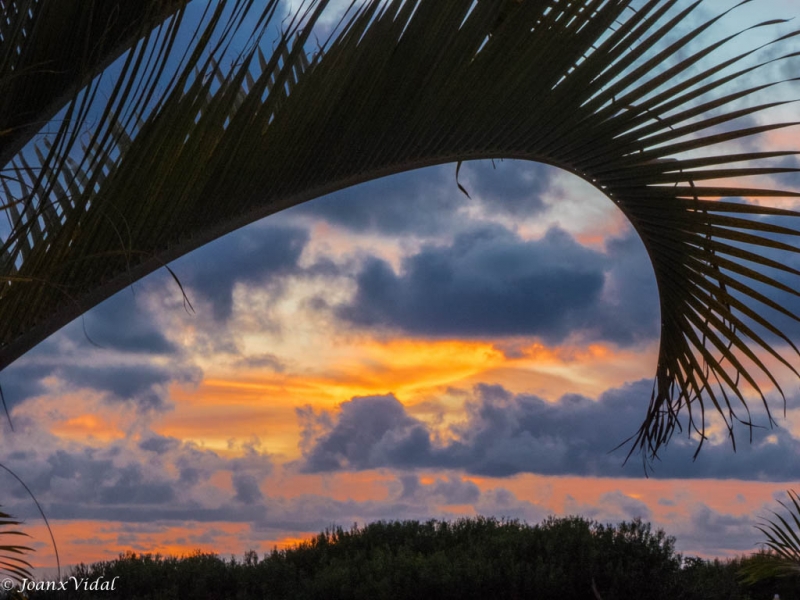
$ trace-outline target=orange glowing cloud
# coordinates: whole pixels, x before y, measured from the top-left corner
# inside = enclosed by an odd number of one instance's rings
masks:
[[[117,428],[117,424],[94,414],[85,414],[54,424],[50,429],[51,433],[57,436],[68,439],[85,441],[88,440],[95,440],[98,442],[107,443],[116,439],[121,439],[125,437],[125,433]]]
[[[430,340],[407,338],[383,340],[357,338],[337,354],[330,352],[328,361],[297,372],[245,371],[234,377],[211,373],[194,391],[175,386],[169,391],[175,407],[152,426],[160,434],[191,441],[223,453],[231,441],[257,437],[267,441],[268,451],[286,457],[297,457],[300,431],[295,408],[309,405],[316,409],[330,410],[353,397],[392,393],[408,407],[442,396],[448,388],[470,388],[478,383],[499,384],[516,393],[533,393],[553,402],[566,393],[580,393],[594,398],[608,388],[651,375],[655,367],[657,348],[655,343],[643,349],[621,350],[607,344],[549,346],[527,339],[498,342],[476,340]],[[460,413],[463,404],[457,403],[449,408]]]
[[[347,398],[357,395],[379,394],[392,391],[398,394],[411,394],[422,389],[450,385],[505,363],[505,357],[492,343],[483,341],[398,339],[384,341],[368,339],[359,346],[357,353],[343,356],[332,364],[320,378],[308,380],[318,383],[341,398]]]
[[[472,383],[499,383],[514,393],[531,393],[553,401],[567,393],[578,393],[593,397],[612,387],[618,386],[626,382],[652,376],[657,358],[657,343],[653,342],[644,348],[624,350],[605,344],[547,346],[541,343],[518,347],[512,357],[507,359],[501,367],[484,371],[479,377],[466,380]]]
[[[134,408],[129,406],[109,405],[95,392],[88,391],[83,393],[45,395],[31,399],[13,409],[14,415],[29,417],[39,425],[54,435],[66,440],[77,441],[91,445],[103,445],[115,440],[124,438],[127,434],[127,429],[136,421],[133,417]]]

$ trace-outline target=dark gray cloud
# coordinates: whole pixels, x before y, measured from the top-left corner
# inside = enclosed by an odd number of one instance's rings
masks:
[[[167,400],[167,386],[173,382],[192,385],[202,379],[202,372],[165,334],[160,322],[145,305],[153,292],[155,278],[138,285],[136,293],[127,288],[91,310],[83,317],[75,320],[24,355],[0,373],[0,381],[7,404],[12,408],[33,397],[89,389],[99,392],[109,401],[130,401],[146,409],[162,408]]]
[[[147,481],[144,476],[140,465],[130,464],[115,470],[115,475],[113,481],[100,487],[97,493],[97,502],[107,505],[122,504],[128,505],[133,504],[162,504],[173,501],[176,495],[171,481]]]
[[[553,176],[559,171],[555,168],[539,163],[528,161],[481,160],[465,162],[462,166],[459,180],[471,196],[476,197],[488,212],[498,214],[506,214],[516,217],[529,217],[547,210],[542,197],[549,189]]]
[[[341,468],[364,469],[391,464],[395,466],[413,465],[419,460],[423,460],[430,451],[430,441],[428,431],[422,423],[406,414],[405,407],[392,395],[381,396],[357,397],[341,405],[336,425],[320,438],[306,456],[305,470],[313,472],[336,470]],[[300,411],[305,428],[314,427],[320,423],[310,424],[307,412]]]
[[[52,469],[37,481],[44,490],[49,483],[49,490],[60,496],[59,492],[72,489],[73,493],[78,492],[74,485],[87,486],[79,492],[83,501],[98,502],[104,504],[158,504],[172,500],[175,495],[167,481],[153,481],[145,478],[140,464],[128,464],[120,467],[116,465],[111,457],[84,451],[83,453],[59,451],[47,460]]]
[[[44,468],[39,468],[34,477],[28,476],[28,485],[39,497],[51,491],[66,501],[84,502],[92,498],[105,487],[116,479],[116,469],[113,459],[105,453],[89,448],[85,448],[78,451],[56,450],[41,463]]]
[[[591,315],[585,315],[584,327],[592,333],[587,337],[611,341],[623,345],[634,344],[640,341],[657,339],[659,335],[660,313],[658,291],[651,261],[640,238],[633,228],[629,228],[626,232],[618,237],[607,238],[605,242],[607,265],[602,296],[600,300],[594,307]]]
[[[173,358],[178,357],[180,349],[166,337],[162,328],[149,309],[141,305],[140,300],[148,296],[152,278],[128,288],[114,295],[71,322],[26,353],[1,374],[5,375],[19,365],[30,370],[30,363],[49,363],[66,360],[77,354],[83,355],[99,350],[105,353],[118,353],[125,356],[136,355],[155,355]],[[157,273],[152,276],[156,279],[162,274]]]
[[[484,490],[458,472],[447,471],[430,480],[404,469],[385,482],[388,496],[379,500],[339,500],[316,493],[285,497],[274,480],[269,482],[270,493],[262,493],[259,484],[272,469],[268,457],[257,452],[258,440],[249,445],[244,456],[229,459],[188,443],[178,443],[172,438],[146,433],[140,443],[131,439],[116,441],[105,447],[46,451],[41,443],[31,444],[32,450],[7,453],[7,464],[23,474],[51,519],[85,519],[127,522],[120,530],[120,543],[131,547],[158,522],[249,523],[253,541],[264,539],[264,531],[274,536],[295,532],[318,531],[333,524],[347,525],[385,519],[457,518],[464,512],[454,506],[472,506],[477,514],[523,519],[532,523],[540,521],[553,510],[539,503],[520,499],[513,492],[501,486]],[[678,535],[681,548],[696,552],[712,553],[732,549],[750,549],[759,536],[752,526],[752,517],[718,513],[702,504],[688,505],[679,500],[680,514],[667,515],[668,533]],[[608,523],[639,517],[653,519],[647,506],[617,489],[604,494],[594,506],[583,505],[566,496],[564,510]],[[390,396],[372,398],[385,409],[374,419],[369,432],[358,441],[368,444],[383,444],[386,451],[399,446],[391,440],[393,423],[408,431],[420,423],[396,408]],[[38,518],[35,507],[20,486],[12,485],[7,488],[6,509],[33,522]],[[491,403],[513,404],[518,398],[499,388],[486,388],[483,393]],[[218,472],[230,472],[233,491],[222,489],[208,480]],[[385,463],[395,458],[389,450],[363,462]],[[194,464],[195,480],[189,484],[182,475]],[[365,411],[370,408],[369,398],[350,406]],[[691,512],[689,523],[682,515],[687,507]],[[363,456],[356,448],[350,448],[351,456]],[[475,394],[475,403],[483,402],[479,394]],[[461,434],[470,426],[465,421]]]
[[[502,477],[524,472],[552,475],[573,475],[619,477],[642,477],[644,473],[641,461],[633,460],[623,467],[627,447],[610,452],[635,432],[644,416],[653,383],[643,380],[604,392],[596,401],[579,395],[565,395],[555,404],[529,394],[514,395],[499,386],[478,385],[467,407],[467,420],[449,429],[446,444],[435,444],[436,436],[429,426],[407,414],[402,404],[393,395],[358,398],[342,404],[338,413],[319,415],[316,427],[311,434],[308,420],[304,424],[309,439],[304,449],[304,469],[313,472],[382,468],[437,468],[460,469],[479,475]],[[692,458],[698,442],[679,435],[663,450],[652,475],[670,478],[701,478],[790,481],[800,476],[800,467],[784,458],[800,454],[800,442],[785,429],[755,430],[753,444],[747,442],[748,430],[739,426],[737,450],[735,454],[730,444],[705,444],[696,461]],[[414,493],[412,480],[408,480],[409,494]]]
[[[151,364],[79,366],[62,367],[56,370],[59,377],[70,387],[77,389],[87,388],[106,393],[106,399],[120,401],[134,401],[144,408],[159,408],[165,404],[167,397],[166,385],[172,382],[187,384],[197,384],[202,378],[202,371],[196,367],[163,367]]]
[[[40,501],[46,505],[54,500],[90,509],[94,506],[145,505],[158,505],[172,502],[178,494],[170,477],[164,473],[133,462],[121,463],[119,459],[122,449],[118,446],[104,449],[84,448],[70,451],[59,449],[43,456],[29,456],[24,459],[9,460],[10,467],[23,474],[27,484]],[[8,485],[9,493],[19,501],[25,514],[35,510],[21,485]],[[59,514],[54,512],[48,516],[59,518]]]
[[[144,450],[158,454],[162,454],[180,447],[181,443],[177,438],[170,437],[154,434],[140,442],[139,447]]]
[[[287,211],[287,215],[299,215],[322,219],[334,225],[358,232],[372,231],[391,236],[405,235],[430,236],[444,232],[449,233],[470,221],[457,210],[467,205],[480,206],[486,213],[528,218],[547,209],[542,198],[557,170],[544,164],[527,161],[495,161],[483,160],[463,162],[459,175],[459,181],[469,194],[470,200],[457,188],[455,163],[395,175],[364,183],[309,202]]]
[[[180,451],[172,460],[178,471],[179,477],[179,483],[186,486],[193,486],[207,481],[221,468],[222,462],[219,456],[213,452],[199,448],[192,443],[181,446]]]
[[[173,268],[189,291],[190,299],[193,293],[211,304],[213,318],[219,322],[227,320],[232,314],[234,286],[238,283],[244,283],[264,285],[275,282],[278,277],[291,273],[298,269],[297,262],[308,240],[308,231],[300,228],[267,224],[260,224],[240,230],[236,235],[230,235],[206,245],[176,262]]]
[[[9,409],[27,399],[41,395],[48,392],[44,380],[54,369],[50,367],[43,367],[37,364],[23,361],[18,361],[0,372],[0,383],[5,401]]]
[[[369,260],[356,278],[357,290],[351,302],[338,308],[338,316],[358,326],[395,328],[418,335],[468,336],[538,335],[550,343],[557,343],[573,332],[584,331],[592,337],[627,343],[657,336],[658,306],[652,271],[641,244],[630,234],[611,243],[608,255],[582,246],[563,230],[552,229],[540,240],[524,241],[500,226],[488,226],[458,235],[450,246],[425,246],[419,253],[404,259],[401,274],[396,274],[387,262],[374,258]]]
[[[513,335],[533,334],[556,340],[563,338],[570,331],[575,313],[597,301],[603,284],[603,257],[579,245],[563,231],[552,230],[540,241],[522,242],[505,229],[488,227],[458,236],[451,246],[429,246],[404,261],[402,274],[397,276],[386,262],[376,259],[369,261],[357,279],[357,292],[351,305],[340,308],[339,315],[357,325],[396,327],[417,334],[440,335]]]
[[[178,348],[165,337],[161,329],[149,313],[138,306],[135,292],[129,288],[115,295],[86,313],[82,323],[75,322],[62,331],[78,348],[90,348],[94,343],[106,350],[130,353],[161,354],[175,354]]]
[[[15,406],[30,398],[43,394],[90,389],[101,393],[108,402],[133,402],[143,409],[160,409],[166,405],[168,396],[167,385],[173,382],[184,384],[197,384],[202,378],[202,370],[196,366],[173,361],[165,367],[150,363],[86,364],[70,364],[70,357],[58,362],[37,362],[27,357],[4,370],[0,379],[6,401],[9,407]],[[57,378],[59,383],[52,389],[44,382],[51,377]]]
[[[285,216],[296,215],[312,217],[355,232],[373,231],[386,235],[400,235],[404,234],[431,235],[451,231],[456,217],[456,210],[468,200],[458,189],[455,182],[455,166],[427,168],[370,181],[311,201],[289,210]]]
[[[11,467],[26,474],[26,480],[51,519],[81,519],[127,521],[124,531],[138,534],[147,530],[131,524],[163,521],[226,522],[249,522],[257,529],[316,531],[336,522],[350,524],[354,521],[397,518],[427,519],[433,515],[450,516],[441,505],[471,503],[486,500],[475,484],[452,475],[418,485],[415,495],[403,495],[401,482],[391,482],[389,498],[379,501],[340,501],[312,494],[286,497],[273,487],[269,495],[263,493],[259,485],[273,469],[269,457],[256,451],[254,443],[243,456],[227,458],[189,443],[174,444],[172,438],[147,434],[143,442],[130,445],[131,439],[115,442],[104,448],[82,448],[71,450],[16,452],[8,462]],[[35,519],[36,509],[20,485],[9,486],[5,506],[21,517]],[[221,472],[231,473],[232,493],[208,481],[211,476]],[[190,482],[184,476],[190,465],[194,465],[195,480]],[[144,446],[149,448],[143,460],[139,451]],[[6,481],[0,473],[0,484]]]
[[[235,492],[235,501],[250,505],[263,499],[263,495],[259,487],[257,479],[252,475],[244,473],[233,473],[232,482]]]
[[[16,405],[29,398],[48,393],[45,378],[56,376],[63,380],[72,388],[97,384],[100,391],[108,392],[111,398],[131,399],[134,395],[146,393],[144,388],[172,380],[179,381],[195,380],[197,376],[189,365],[181,364],[181,350],[168,339],[158,321],[149,310],[140,305],[140,299],[147,297],[149,284],[136,284],[136,292],[128,288],[108,299],[73,321],[35,347],[0,373],[0,383],[9,406]],[[170,362],[169,372],[174,376],[165,376],[165,370],[148,366],[146,360],[155,355],[167,358]],[[103,355],[104,367],[84,366],[90,363],[86,357]],[[161,403],[160,394],[153,392],[141,400],[152,405]],[[109,358],[113,356],[118,365],[106,366]]]
[[[135,521],[153,521],[166,518],[179,518],[187,520],[203,520],[202,511],[221,520],[253,520],[259,517],[258,504],[263,517],[263,497],[258,485],[273,468],[270,458],[253,447],[247,449],[243,456],[228,458],[190,443],[148,432],[139,444],[130,439],[115,441],[102,448],[81,447],[44,449],[40,446],[52,446],[56,439],[45,435],[32,451],[10,453],[5,462],[13,471],[24,474],[27,484],[45,508],[50,518],[80,518],[124,520],[129,516]],[[8,485],[9,500],[15,503],[16,514],[25,517],[35,515],[35,509],[21,485]],[[221,472],[230,472],[233,486],[233,494],[209,483],[210,477]],[[247,509],[245,517],[235,515],[237,508]],[[191,516],[193,510],[199,510],[197,519]],[[0,485],[8,481],[0,477]]]

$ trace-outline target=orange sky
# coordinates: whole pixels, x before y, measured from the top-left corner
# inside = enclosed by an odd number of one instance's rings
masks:
[[[782,484],[729,480],[674,480],[553,477],[524,474],[509,478],[490,478],[470,476],[462,479],[474,483],[484,492],[500,488],[510,491],[517,502],[528,502],[540,507],[542,516],[578,514],[587,515],[587,508],[603,506],[604,496],[618,494],[642,502],[652,509],[650,520],[678,538],[678,550],[687,555],[712,556],[737,556],[744,551],[740,548],[711,547],[695,541],[685,542],[692,525],[687,524],[692,510],[705,506],[730,518],[742,518],[755,511],[766,516],[765,506],[774,505],[774,495],[784,493]],[[180,555],[198,551],[215,552],[224,557],[241,554],[250,548],[264,554],[274,547],[282,548],[314,535],[319,531],[284,531],[271,533],[253,529],[249,524],[220,521],[147,524],[91,520],[57,520],[52,523],[63,564],[115,559],[120,552],[129,551]],[[330,476],[300,475],[281,477],[276,483],[282,500],[290,500],[305,494],[323,494],[338,501],[385,501],[395,480],[391,473],[369,472]],[[43,567],[55,564],[48,533],[42,524],[32,522],[26,528],[37,550],[36,564]],[[435,507],[454,518],[478,514],[473,506],[448,504]],[[442,472],[421,475],[421,482],[431,484]],[[623,514],[617,514],[618,519],[628,518]],[[353,523],[338,523],[349,527]]]

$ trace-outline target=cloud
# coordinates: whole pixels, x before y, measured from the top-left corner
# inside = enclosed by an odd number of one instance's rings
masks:
[[[150,302],[164,291],[151,280],[137,285],[135,296],[129,288],[119,293],[67,325],[3,370],[0,379],[5,399],[10,408],[17,406],[32,398],[43,396],[58,396],[84,391],[96,392],[109,402],[128,402],[139,405],[143,409],[160,409],[168,405],[168,386],[173,383],[193,386],[202,379],[203,371],[191,361],[191,357],[169,339]]]
[[[341,405],[336,425],[323,434],[305,456],[304,470],[310,472],[330,471],[344,468],[365,469],[387,465],[397,466],[412,465],[417,459],[424,458],[430,447],[429,435],[423,423],[407,415],[404,407],[392,394],[384,396],[356,397]],[[305,428],[324,426],[327,421],[312,421],[306,412],[298,412]],[[312,437],[306,432],[306,439]]]
[[[223,322],[231,317],[233,308],[233,290],[238,283],[266,286],[275,282],[282,276],[298,271],[298,261],[308,240],[308,232],[302,228],[260,223],[231,235],[215,241],[176,261],[173,267],[184,285],[193,293],[211,304],[214,321]]]
[[[556,402],[549,402],[532,395],[514,395],[500,386],[478,385],[466,406],[467,416],[463,422],[448,427],[443,436],[431,426],[410,416],[393,395],[357,398],[342,404],[337,413],[320,413],[316,418],[323,425],[313,429],[308,420],[303,424],[306,442],[303,447],[304,469],[311,472],[384,468],[423,469],[458,469],[477,475],[503,477],[525,472],[547,475],[567,475],[613,477],[643,477],[642,463],[634,459],[623,467],[627,447],[611,452],[637,430],[644,416],[652,385],[652,381],[643,380],[603,392],[596,401],[580,395],[565,395]],[[762,434],[755,430],[753,444],[746,443],[748,431],[740,427],[736,455],[727,441],[719,443],[706,442],[698,458],[693,460],[697,442],[679,435],[662,452],[653,474],[658,477],[736,479],[767,481],[792,481],[800,475],[800,469],[785,457],[800,454],[800,442],[787,430],[779,427]],[[443,438],[449,441],[440,444],[435,441]]]
[[[690,507],[689,519],[683,519],[672,527],[670,533],[677,537],[679,549],[685,548],[692,553],[706,555],[725,553],[731,556],[747,553],[757,550],[756,542],[764,537],[754,528],[758,520],[748,513],[738,515],[719,512],[700,502]]]
[[[241,521],[259,518],[258,505],[263,505],[264,498],[258,484],[274,470],[270,457],[257,449],[255,444],[245,444],[244,453],[228,456],[168,437],[146,432],[139,441],[133,434],[100,447],[89,447],[76,442],[68,443],[33,426],[24,437],[11,435],[2,440],[4,463],[21,474],[51,519],[98,519],[144,521],[155,521],[163,519]],[[6,504],[22,517],[34,516],[36,511],[21,485],[8,485],[9,497]],[[225,478],[213,480],[214,475],[230,474],[230,486],[224,485]]]
[[[462,517],[464,512],[449,512],[455,507],[471,507],[475,514],[504,518],[519,519],[532,523],[540,521],[551,513],[545,506],[518,498],[515,493],[502,486],[482,490],[476,483],[452,472],[441,477],[437,476],[431,481],[429,477],[424,481],[414,474],[408,473],[399,474],[395,482],[389,483],[390,494],[387,502],[393,502],[402,513],[421,513],[426,519],[438,514],[450,518]]]
[[[539,335],[549,341],[560,341],[570,332],[576,319],[584,321],[580,315],[598,301],[603,286],[605,258],[601,254],[580,246],[565,232],[553,228],[540,240],[524,242],[502,227],[484,227],[458,236],[450,246],[426,246],[421,252],[405,259],[402,273],[397,275],[386,261],[371,259],[357,277],[357,291],[351,303],[339,308],[338,315],[345,320],[360,326],[398,328],[413,334],[455,336]]]
[[[638,518],[648,522],[652,517],[652,512],[644,502],[626,495],[619,491],[613,491],[602,495],[599,500],[599,506],[603,507],[610,505],[618,507],[621,514],[624,520],[631,520]]]
[[[528,161],[481,160],[463,163],[460,175],[460,180],[470,195],[477,198],[487,212],[496,214],[500,213],[519,218],[530,217],[545,211],[547,207],[542,198],[549,189],[554,175],[558,172],[555,168],[539,163]]]
[[[52,368],[42,367],[38,364],[27,362],[23,359],[15,362],[0,373],[0,383],[5,401],[9,409],[29,398],[41,395],[47,392],[48,388],[44,380],[52,372]]]
[[[579,515],[602,523],[609,522],[630,521],[638,518],[649,522],[653,516],[651,509],[643,502],[625,494],[619,490],[612,490],[601,495],[597,502],[592,505],[583,504],[576,501],[572,496],[568,495],[565,500],[565,513]]]
[[[86,313],[81,327],[77,327],[77,322],[63,330],[65,335],[75,344],[76,348],[90,348],[94,342],[108,351],[162,355],[176,354],[177,350],[175,344],[166,338],[157,323],[149,312],[141,308],[137,301],[137,297],[131,289],[126,289],[110,298]]]
[[[64,361],[72,355],[84,355],[100,350],[106,353],[113,353],[127,358],[176,357],[180,350],[164,333],[147,302],[152,290],[151,282],[162,275],[158,273],[153,276],[115,294],[65,326],[27,352],[3,372],[3,376],[19,364]]]
[[[243,369],[269,369],[277,373],[282,373],[286,368],[284,363],[276,355],[269,353],[263,353],[256,355],[250,355],[240,358],[235,363],[235,367]]]
[[[455,167],[434,167],[382,178],[351,187],[308,202],[289,210],[285,216],[303,216],[323,220],[328,223],[358,233],[375,232],[388,236],[408,235],[429,236],[451,231],[458,219],[457,209],[466,204],[467,200],[456,187],[454,176]]]
[[[181,443],[177,438],[175,438],[154,434],[139,443],[139,448],[151,452],[153,452],[160,455],[180,447]]]
[[[593,314],[588,318],[585,326],[591,331],[590,338],[612,341],[621,345],[635,344],[640,341],[657,339],[659,335],[660,313],[658,292],[652,264],[640,237],[631,226],[621,235],[614,237],[606,237],[605,244],[607,263],[603,291],[599,302],[595,305]]]
[[[435,501],[440,504],[451,505],[468,505],[477,503],[480,499],[481,492],[477,485],[470,481],[451,475],[444,479],[438,478],[432,483],[422,483],[416,475],[410,474],[401,475],[398,479],[401,484],[400,499],[404,500],[427,501]]]
[[[468,190],[470,200],[458,188],[455,176],[456,164],[451,164],[415,170],[363,183],[306,203],[287,212],[293,215],[308,216],[357,233],[375,232],[387,236],[412,235],[424,238],[468,227],[472,220],[465,209],[476,208],[485,214],[510,216],[518,218],[535,216],[547,209],[542,198],[557,170],[542,164],[525,161],[495,161],[495,168],[489,160],[463,162],[458,181]]]
[[[96,448],[85,446],[80,441],[68,442],[34,428],[20,436],[4,436],[0,441],[5,463],[24,476],[51,520],[124,521],[132,525],[159,522],[224,523],[248,523],[254,540],[262,539],[265,531],[279,537],[317,531],[336,523],[345,526],[382,519],[456,518],[470,513],[522,519],[532,523],[541,521],[561,498],[548,498],[547,505],[521,497],[507,487],[472,481],[464,475],[502,462],[502,452],[507,449],[495,438],[509,436],[512,445],[526,436],[538,437],[531,420],[540,418],[552,437],[561,437],[566,447],[588,443],[587,453],[602,435],[587,436],[589,420],[596,431],[607,429],[611,419],[602,411],[586,416],[589,406],[600,402],[574,396],[566,397],[552,409],[563,412],[564,424],[571,413],[575,431],[558,426],[559,419],[528,397],[515,395],[497,386],[482,386],[473,391],[467,419],[451,431],[453,441],[440,445],[427,425],[408,414],[396,398],[389,395],[353,399],[336,413],[305,411],[305,423],[319,427],[309,441],[307,457],[317,456],[323,465],[336,463],[336,470],[382,469],[378,484],[365,499],[353,499],[347,477],[295,475],[291,466],[275,471],[270,457],[263,452],[257,439],[230,446],[231,456],[145,430]],[[674,516],[668,516],[671,534],[679,534],[683,547],[706,553],[734,547],[748,549],[757,537],[746,517],[719,513],[695,504],[686,518],[687,505],[681,500]],[[656,517],[639,499],[612,487],[590,506],[565,498],[564,509],[604,522]],[[4,506],[20,517],[35,520],[36,510],[20,486],[10,485]],[[612,403],[631,403],[631,396],[622,388]],[[116,543],[128,546],[140,539],[134,534]],[[297,494],[293,477],[301,478],[301,490],[318,490]],[[415,451],[408,441],[421,439],[422,452]],[[505,463],[515,465],[524,458],[514,455]],[[486,444],[486,454],[469,445]],[[362,433],[352,429],[357,422],[364,423]],[[496,463],[484,460],[490,454]]]
[[[583,246],[562,229],[552,228],[540,239],[527,241],[501,226],[485,225],[458,234],[450,245],[425,245],[420,251],[405,258],[398,274],[386,260],[370,257],[355,278],[356,290],[352,298],[336,308],[336,313],[344,322],[363,328],[399,330],[412,335],[458,337],[538,336],[550,344],[563,342],[569,335],[578,334],[585,341],[607,341],[622,345],[630,345],[656,339],[659,333],[659,303],[652,266],[640,240],[632,228],[618,237],[608,239],[605,253]]]
[[[255,503],[263,499],[263,495],[259,487],[258,482],[254,476],[243,473],[234,473],[232,480],[235,492],[235,501],[250,505]]]
[[[174,382],[184,385],[196,385],[202,378],[202,370],[197,366],[174,360],[163,366],[149,362],[127,362],[111,363],[104,361],[71,364],[75,357],[66,357],[59,361],[38,362],[25,358],[11,366],[3,372],[2,382],[4,395],[10,407],[19,405],[29,398],[44,395],[57,395],[84,390],[92,390],[99,393],[109,402],[132,402],[142,409],[162,409],[168,404],[168,385]]]
[[[532,523],[540,522],[553,511],[530,501],[519,499],[512,491],[500,487],[484,491],[480,501],[475,505],[476,513],[483,515],[490,515],[502,518],[517,519]]]
[[[122,504],[126,505],[137,504],[163,504],[173,501],[176,495],[171,481],[146,481],[140,465],[130,464],[120,469],[115,469],[114,481],[99,488],[97,500],[101,503],[107,505]]]
[[[130,365],[73,366],[56,369],[56,374],[69,388],[76,389],[88,388],[105,393],[107,399],[115,401],[134,401],[144,408],[160,408],[165,404],[167,396],[166,385],[172,382],[187,384],[197,384],[202,378],[202,371],[197,367],[185,367],[175,370],[175,365],[164,367],[151,364],[134,364]]]

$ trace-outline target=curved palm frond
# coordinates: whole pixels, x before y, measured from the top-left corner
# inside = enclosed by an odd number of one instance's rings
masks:
[[[49,2],[45,0],[4,0],[0,5],[3,17],[0,21],[0,164],[4,165],[72,98],[115,59],[152,32],[153,28],[168,18],[176,16],[189,0],[161,0],[157,2],[97,2],[93,0],[64,0],[60,2]]]
[[[740,572],[744,581],[751,583],[770,578],[791,576],[800,573],[800,496],[792,490],[788,492],[792,507],[779,500],[780,504],[789,512],[789,520],[774,511],[775,519],[764,519],[762,523],[755,526],[765,535],[767,540],[764,544],[767,548],[768,552],[755,555],[743,566]]]
[[[797,297],[799,270],[790,265],[800,230],[789,223],[800,212],[740,202],[739,197],[798,197],[798,192],[751,188],[738,180],[798,171],[784,162],[798,153],[793,150],[729,152],[730,145],[795,124],[778,122],[737,124],[786,104],[780,100],[739,106],[781,82],[748,83],[755,74],[799,54],[789,50],[797,31],[776,35],[770,44],[788,51],[758,61],[758,48],[737,52],[718,62],[709,62],[712,52],[733,47],[753,28],[779,26],[782,21],[768,20],[709,44],[705,40],[716,23],[739,6],[689,26],[703,0],[368,0],[352,5],[324,43],[312,43],[328,0],[309,1],[299,15],[279,23],[276,0],[255,10],[250,2],[219,2],[178,62],[174,46],[141,43],[121,58],[126,66],[108,102],[97,109],[87,94],[68,106],[76,116],[52,141],[26,147],[6,165],[2,203],[11,223],[0,244],[0,368],[6,366],[49,334],[135,280],[219,236],[272,213],[356,183],[425,166],[481,158],[517,158],[552,164],[576,174],[599,188],[623,211],[640,235],[653,265],[660,296],[661,340],[653,393],[633,448],[653,456],[685,424],[704,439],[707,407],[720,413],[732,437],[736,420],[750,424],[748,402],[766,402],[769,389],[782,390],[772,362],[796,375],[797,348],[774,321],[777,315],[800,320],[775,294]],[[79,154],[74,143],[91,113],[101,115]],[[281,27],[274,50],[265,52],[262,38]],[[154,47],[157,67],[138,69]],[[230,48],[236,39],[248,40],[232,61]],[[157,93],[152,73],[169,82]]]
[[[27,533],[14,529],[22,523],[3,511],[0,511],[0,573],[4,572],[14,580],[21,582],[25,579],[32,579],[31,569],[32,565],[23,558],[26,554],[35,551],[31,547],[7,542],[19,537],[29,537]]]

